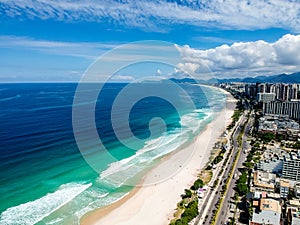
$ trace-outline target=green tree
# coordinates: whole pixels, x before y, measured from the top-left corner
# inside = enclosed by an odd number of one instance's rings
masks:
[[[191,190],[187,189],[185,189],[185,193],[182,198],[184,199],[185,198],[191,198],[192,197],[192,193]]]
[[[272,133],[266,133],[262,135],[262,138],[263,142],[268,143],[272,140],[276,139],[275,138],[275,135]]]
[[[248,189],[247,185],[242,183],[238,183],[236,186],[238,194],[240,195],[238,196],[243,196],[247,194],[248,193]]]
[[[193,190],[198,190],[198,189],[203,187],[204,185],[203,181],[201,179],[197,179],[194,183],[191,188]]]
[[[198,202],[196,201],[191,201],[188,205],[184,212],[183,213],[181,217],[183,220],[189,222],[198,215]]]
[[[216,179],[213,184],[214,189],[218,184],[219,180],[220,179]]]
[[[247,175],[245,171],[243,171],[237,182],[238,183],[246,183],[247,179]]]
[[[245,167],[249,169],[253,168],[254,164],[253,166],[253,163],[249,162],[244,162],[243,164]]]
[[[298,141],[294,144],[293,148],[296,149],[300,149],[300,141]]]

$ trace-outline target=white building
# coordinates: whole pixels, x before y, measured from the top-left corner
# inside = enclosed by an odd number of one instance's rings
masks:
[[[260,170],[273,173],[280,174],[282,173],[283,167],[283,160],[281,159],[276,158],[272,158],[272,159],[265,160],[261,160],[257,165],[257,169]]]
[[[257,96],[257,101],[260,102],[267,102],[274,101],[276,96],[276,94],[274,93],[258,93]]]

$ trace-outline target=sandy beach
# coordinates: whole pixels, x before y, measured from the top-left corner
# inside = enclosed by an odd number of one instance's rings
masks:
[[[195,180],[198,174],[208,161],[213,147],[227,127],[231,120],[235,106],[236,101],[230,94],[224,91],[226,95],[226,106],[224,110],[220,112],[212,122],[208,124],[205,130],[200,133],[190,145],[165,158],[153,169],[147,174],[143,181],[141,186],[135,188],[125,197],[119,201],[105,208],[96,210],[87,214],[81,219],[81,225],[136,225],[140,224],[147,225],[167,225],[173,217],[177,204],[181,199],[180,195],[184,193],[184,189],[190,187]],[[178,171],[174,174],[166,178],[166,173],[171,170]],[[157,182],[159,177],[165,178]]]

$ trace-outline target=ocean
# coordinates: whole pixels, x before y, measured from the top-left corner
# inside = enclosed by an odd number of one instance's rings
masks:
[[[170,95],[176,96],[177,105],[182,105],[180,111],[166,99],[151,95],[136,102],[130,111],[128,119],[130,131],[117,119],[125,116],[123,106],[119,106],[117,112],[112,116],[116,119],[119,133],[117,136],[111,120],[113,104],[117,97],[127,85],[123,83],[109,83],[104,86],[96,101],[95,114],[95,124],[103,149],[96,149],[99,144],[97,140],[87,141],[85,152],[86,156],[82,156],[82,150],[77,145],[73,130],[72,109],[77,83],[22,83],[18,84],[0,84],[0,213],[0,225],[37,224],[79,224],[79,219],[86,213],[100,207],[108,205],[125,196],[140,181],[142,174],[157,164],[162,157],[189,143],[214,119],[215,115],[225,107],[225,95],[216,88],[189,84],[180,84],[181,88],[185,90],[194,104],[195,109],[185,108],[185,96],[177,96],[176,91]],[[155,90],[157,84],[135,84],[139,93],[145,90]],[[122,98],[125,109],[126,107],[126,98]],[[89,88],[93,91],[94,85],[90,84]],[[165,126],[161,129],[162,119]],[[97,163],[91,166],[91,160]],[[152,118],[162,118],[156,121]],[[124,140],[119,140],[121,135]],[[130,137],[130,133],[136,138]],[[87,134],[83,129],[82,133]],[[130,142],[130,146],[125,145]]]

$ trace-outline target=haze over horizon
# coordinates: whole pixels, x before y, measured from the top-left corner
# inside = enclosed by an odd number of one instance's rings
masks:
[[[203,67],[208,67],[212,75],[217,78],[250,77],[261,75],[273,75],[283,73],[291,73],[300,71],[300,47],[299,22],[300,4],[293,1],[256,1],[252,0],[241,2],[237,0],[220,2],[212,1],[126,1],[93,1],[81,0],[76,2],[52,0],[35,1],[25,0],[0,1],[0,50],[0,65],[2,69],[0,75],[0,82],[63,81],[79,81],[83,73],[98,57],[120,45],[142,40],[156,40],[174,43],[175,47],[181,56],[182,62],[176,64],[178,68],[192,75],[205,78]],[[134,71],[126,74],[118,75],[115,80],[128,81],[132,80]],[[170,74],[170,71],[160,68],[155,70],[156,74]],[[184,77],[184,73],[175,72],[170,76]],[[120,59],[112,59],[111,63]]]

